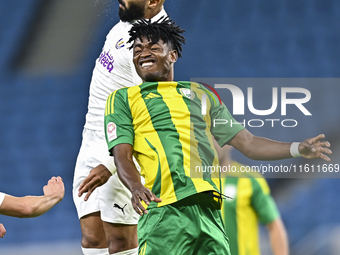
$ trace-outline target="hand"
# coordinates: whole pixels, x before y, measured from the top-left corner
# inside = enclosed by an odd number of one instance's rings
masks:
[[[321,158],[325,160],[326,161],[331,161],[329,157],[324,154],[332,154],[332,152],[329,148],[330,148],[330,143],[327,141],[322,141],[320,140],[325,138],[325,134],[321,134],[317,136],[312,138],[306,139],[305,141],[301,142],[298,149],[302,157],[309,159]]]
[[[148,206],[150,203],[150,201],[153,201],[158,203],[163,201],[159,198],[154,195],[150,190],[146,188],[145,188],[141,183],[139,187],[132,190],[132,197],[131,199],[132,205],[135,211],[140,215],[147,214],[148,212],[144,207],[141,202],[143,200]]]
[[[78,190],[78,195],[79,197],[83,195],[83,194],[87,192],[86,196],[84,197],[84,201],[87,201],[90,196],[95,189],[100,186],[101,186],[106,183],[111,176],[112,175],[110,171],[103,165],[101,164],[91,170],[89,175],[84,179],[80,186]]]
[[[6,233],[6,230],[3,224],[0,224],[0,237],[3,238]]]
[[[48,182],[43,188],[44,195],[51,196],[58,198],[58,202],[59,202],[63,199],[65,192],[64,184],[62,178],[58,176],[59,177],[52,177]]]

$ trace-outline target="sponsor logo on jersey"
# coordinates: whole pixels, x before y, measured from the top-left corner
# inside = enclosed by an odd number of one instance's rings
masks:
[[[145,100],[153,98],[157,98],[162,96],[153,93],[149,93],[145,98]]]
[[[195,95],[193,91],[189,89],[185,88],[181,88],[180,91],[181,94],[186,97],[192,100],[195,98]]]
[[[113,57],[110,53],[110,50],[107,52],[103,50],[103,51],[99,57],[98,60],[99,63],[111,73],[111,72],[113,69],[113,65],[114,61]]]
[[[118,39],[118,43],[117,41],[115,48],[116,46],[116,49],[120,49],[124,47],[125,45],[125,43],[122,37],[119,41]]]
[[[111,122],[107,124],[107,133],[108,141],[110,142],[116,139],[117,138],[116,125],[115,123]]]

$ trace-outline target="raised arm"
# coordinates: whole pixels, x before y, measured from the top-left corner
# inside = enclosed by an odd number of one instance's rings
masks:
[[[63,198],[65,193],[64,184],[61,177],[53,177],[48,181],[48,184],[43,187],[44,196],[33,196],[17,197],[6,195],[0,207],[0,214],[16,217],[25,218],[36,217],[41,215],[45,213],[49,210],[56,204],[60,202]]]
[[[261,137],[254,136],[247,130],[245,129],[236,134],[234,138],[230,140],[230,144],[238,150],[247,157],[251,159],[258,160],[278,160],[282,159],[291,158],[292,156],[290,151],[291,147],[291,143],[280,142]],[[299,144],[298,150],[302,157],[310,159],[321,158],[327,161],[330,161],[330,158],[324,154],[332,154],[332,151],[329,149],[330,145],[328,141],[320,141],[326,137],[322,134],[315,137],[307,139]]]
[[[147,211],[141,203],[142,199],[148,206],[150,203],[150,201],[161,202],[162,200],[156,197],[149,189],[145,188],[141,182],[140,174],[136,168],[132,158],[133,150],[132,146],[129,144],[118,144],[112,149],[115,161],[115,164],[117,168],[117,172],[120,179],[127,188],[131,191],[132,195],[131,201],[134,209],[138,214],[142,215],[147,213]]]

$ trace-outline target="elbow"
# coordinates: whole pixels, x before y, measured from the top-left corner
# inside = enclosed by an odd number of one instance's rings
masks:
[[[18,215],[19,218],[27,218],[34,217],[33,214],[34,216],[35,208],[34,210],[33,206],[27,204],[23,204],[19,210]]]

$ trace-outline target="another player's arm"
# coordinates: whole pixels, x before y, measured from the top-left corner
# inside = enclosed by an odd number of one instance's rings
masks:
[[[248,130],[244,129],[236,134],[230,141],[229,143],[247,157],[251,159],[258,160],[277,160],[284,159],[292,157],[290,150],[291,143],[280,142],[261,137],[253,136]],[[299,144],[298,149],[302,157],[309,159],[320,158],[330,162],[330,158],[324,154],[332,154],[332,152],[329,148],[330,146],[329,142],[325,141],[320,141],[326,137],[322,134],[315,137],[307,139]]]
[[[124,144],[119,144],[113,147],[112,152],[115,160],[115,164],[117,168],[117,172],[120,179],[127,188],[131,191],[132,195],[131,201],[134,209],[138,214],[142,215],[147,213],[147,211],[141,203],[142,199],[148,206],[150,203],[150,201],[161,202],[162,200],[156,197],[149,189],[145,188],[141,182],[140,174],[136,168],[132,158],[133,154],[133,149],[132,145],[123,143]]]
[[[61,177],[52,177],[48,182],[48,184],[43,187],[44,195],[42,196],[33,196],[17,197],[6,195],[0,207],[0,214],[16,217],[25,218],[36,217],[41,215],[45,213],[49,210],[56,204],[60,202],[63,198],[65,193],[64,184]]]
[[[101,164],[91,170],[89,174],[83,181],[79,187],[78,192],[78,196],[80,197],[85,193],[87,193],[84,198],[84,201],[87,201],[90,196],[95,189],[101,186],[107,182],[112,175],[112,174],[105,165]]]
[[[276,255],[288,255],[289,253],[289,248],[287,235],[286,230],[282,221],[281,218],[278,218],[266,225],[268,232],[272,249],[273,254]]]

